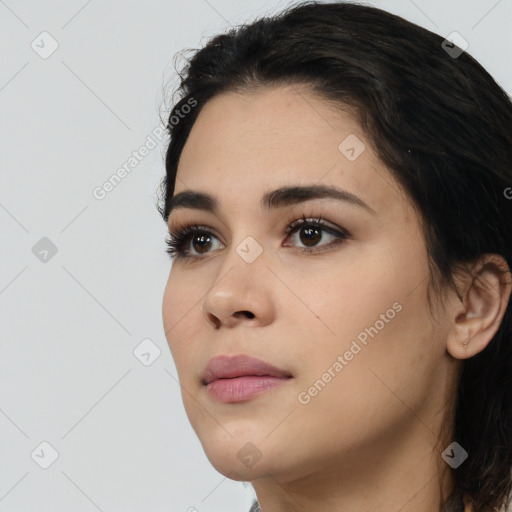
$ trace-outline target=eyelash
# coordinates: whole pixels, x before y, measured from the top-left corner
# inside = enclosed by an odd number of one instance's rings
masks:
[[[170,234],[165,241],[167,247],[166,251],[169,255],[171,259],[203,259],[205,256],[190,254],[185,248],[192,236],[201,234],[212,235],[217,238],[213,232],[207,227],[195,224],[191,225],[186,225],[178,229],[175,235]],[[303,217],[294,221],[287,226],[285,233],[287,237],[291,234],[303,227],[316,227],[338,237],[327,245],[323,246],[319,249],[315,248],[301,247],[296,248],[302,253],[312,253],[326,250],[348,239],[350,235],[348,231],[344,229],[336,229],[325,224],[323,217],[311,218],[306,218],[305,214]],[[203,253],[206,255],[210,253]]]

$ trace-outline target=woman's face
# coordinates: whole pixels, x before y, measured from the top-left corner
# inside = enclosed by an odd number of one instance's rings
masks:
[[[371,148],[368,139],[352,116],[335,111],[312,94],[284,87],[252,94],[224,94],[209,101],[199,114],[181,155],[174,194],[190,190],[213,196],[218,208],[214,211],[183,203],[172,211],[168,222],[172,233],[189,224],[198,224],[212,232],[191,236],[184,246],[190,258],[178,257],[172,265],[163,300],[164,327],[180,380],[185,411],[211,463],[220,472],[236,480],[254,481],[269,473],[282,483],[325,472],[336,478],[342,471],[346,478],[373,471],[375,461],[412,457],[410,466],[429,454],[443,424],[446,395],[453,385],[446,346],[449,323],[441,313],[434,322],[427,305],[428,266],[426,248],[416,211]],[[218,355],[249,355],[288,372],[290,379],[253,379],[253,385],[276,384],[257,395],[237,394],[225,381],[216,387],[224,389],[223,398],[208,390],[201,379],[209,360]],[[263,196],[282,187],[330,186],[358,197],[361,203],[330,197],[309,199],[291,194],[262,207]],[[326,227],[306,224],[286,233],[287,226],[304,216],[308,219],[321,217]]]

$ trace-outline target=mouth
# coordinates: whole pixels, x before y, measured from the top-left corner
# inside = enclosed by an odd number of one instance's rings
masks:
[[[290,373],[286,371],[261,360],[247,355],[219,355],[210,360],[203,374],[203,384],[207,385],[211,382],[218,379],[229,379],[246,376],[271,377],[291,377]]]
[[[288,372],[263,361],[246,355],[229,356],[222,355],[214,358],[208,363],[204,373],[202,382],[210,398],[218,402],[229,403],[247,401],[278,386],[291,379],[292,375]]]

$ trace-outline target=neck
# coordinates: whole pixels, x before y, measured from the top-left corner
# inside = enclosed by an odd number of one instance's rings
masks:
[[[453,490],[453,476],[450,468],[441,457],[442,448],[429,444],[425,437],[425,425],[415,420],[415,426],[407,436],[390,433],[388,439],[381,438],[373,444],[355,448],[351,454],[344,452],[342,459],[333,460],[328,467],[325,462],[327,455],[319,456],[317,461],[309,460],[299,465],[307,469],[293,478],[280,472],[278,468],[272,469],[265,475],[252,482],[257,495],[262,512],[290,512],[314,510],[318,512],[336,511],[343,512],[387,512],[394,509],[403,512],[451,512],[441,507]],[[469,508],[456,512],[472,512]]]

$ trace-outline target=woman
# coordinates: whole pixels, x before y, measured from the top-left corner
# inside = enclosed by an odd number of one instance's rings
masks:
[[[216,37],[194,55],[181,76],[181,99],[172,108],[161,213],[170,228],[169,251],[173,261],[163,301],[163,324],[179,376],[186,413],[213,467],[231,479],[251,482],[259,499],[252,511],[373,511],[430,512],[502,510],[509,502],[512,460],[512,349],[510,264],[512,259],[512,103],[506,93],[468,53],[444,38],[380,9],[355,4],[302,2],[272,18],[263,18]]]

